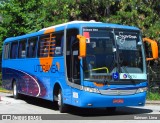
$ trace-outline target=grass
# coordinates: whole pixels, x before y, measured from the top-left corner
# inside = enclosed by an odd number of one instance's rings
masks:
[[[147,100],[160,100],[160,93],[156,92],[152,93],[154,92],[148,92],[147,95]]]
[[[0,86],[0,92],[7,93],[12,93],[12,91],[7,90],[3,88]]]
[[[0,86],[0,90],[7,90],[5,89],[1,87]]]

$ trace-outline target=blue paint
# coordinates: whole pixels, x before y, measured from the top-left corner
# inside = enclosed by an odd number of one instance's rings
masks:
[[[53,101],[54,95],[53,89],[55,84],[58,83],[62,89],[63,95],[63,102],[67,104],[76,106],[81,107],[93,108],[100,107],[108,107],[131,106],[139,106],[140,102],[143,106],[145,104],[146,92],[131,95],[121,96],[117,95],[115,96],[111,96],[103,95],[99,93],[87,92],[83,90],[83,87],[95,88],[99,90],[131,90],[146,87],[149,85],[145,80],[138,84],[128,84],[130,85],[125,84],[121,85],[122,84],[114,84],[110,85],[106,84],[103,86],[96,86],[93,82],[84,80],[83,65],[82,59],[80,59],[80,84],[74,85],[79,87],[79,89],[74,87],[69,86],[77,83],[72,83],[68,84],[70,80],[67,78],[66,65],[64,54],[60,56],[56,56],[52,57],[52,63],[50,69],[46,72],[43,71],[42,67],[47,67],[48,63],[41,65],[40,59],[36,54],[36,58],[8,59],[2,59],[2,73],[3,87],[9,90],[12,90],[12,83],[15,79],[18,84],[18,92],[28,95]],[[71,23],[60,26],[55,27],[55,32],[64,31],[67,29],[79,29],[79,34],[82,34],[82,27],[97,27],[120,29],[125,29],[139,31],[138,27],[127,26],[115,24],[103,23],[86,22],[84,23],[81,22],[77,23]],[[8,38],[4,41],[4,44],[15,41],[26,39],[33,37],[38,37],[44,34],[45,30],[40,31],[20,36]],[[115,72],[110,76],[115,80],[119,80],[119,73]],[[123,99],[124,103],[113,103],[113,99]],[[103,61],[103,57],[99,57],[100,61]],[[56,66],[58,61],[60,69]],[[123,76],[127,78],[127,73]],[[88,104],[92,104],[92,107],[88,106]],[[63,39],[65,43],[66,38]],[[38,49],[38,43],[37,46]]]

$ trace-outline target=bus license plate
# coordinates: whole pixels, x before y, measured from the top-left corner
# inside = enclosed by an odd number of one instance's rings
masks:
[[[121,104],[124,103],[124,99],[113,99],[113,103]]]

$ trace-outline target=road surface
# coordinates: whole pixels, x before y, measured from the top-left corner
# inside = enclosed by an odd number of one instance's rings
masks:
[[[147,105],[143,107],[123,107],[117,108],[116,112],[112,113],[107,112],[105,109],[85,109],[73,107],[70,106],[69,109],[68,113],[60,114],[58,110],[53,108],[53,103],[49,101],[44,100],[26,96],[24,96],[20,99],[17,100],[12,97],[12,94],[0,93],[1,100],[0,103],[0,114],[3,115],[7,115],[8,114],[13,116],[14,114],[16,121],[17,116],[21,115],[20,116],[20,118],[24,118],[28,117],[32,119],[34,117],[29,117],[33,115],[38,118],[48,120],[76,120],[80,121],[83,120],[87,120],[88,122],[91,120],[98,120],[100,121],[105,120],[110,120],[113,122],[118,121],[118,122],[122,121],[131,120],[140,120],[144,119],[142,120],[148,121],[148,123],[152,120],[160,121],[157,120],[153,118],[160,118],[160,105]],[[152,118],[154,119],[149,119]],[[22,120],[24,119],[19,119]]]

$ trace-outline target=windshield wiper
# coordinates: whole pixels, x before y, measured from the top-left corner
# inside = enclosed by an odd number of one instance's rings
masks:
[[[107,84],[111,82],[115,82],[114,81],[106,78],[104,79],[86,79],[87,81],[99,83]]]

